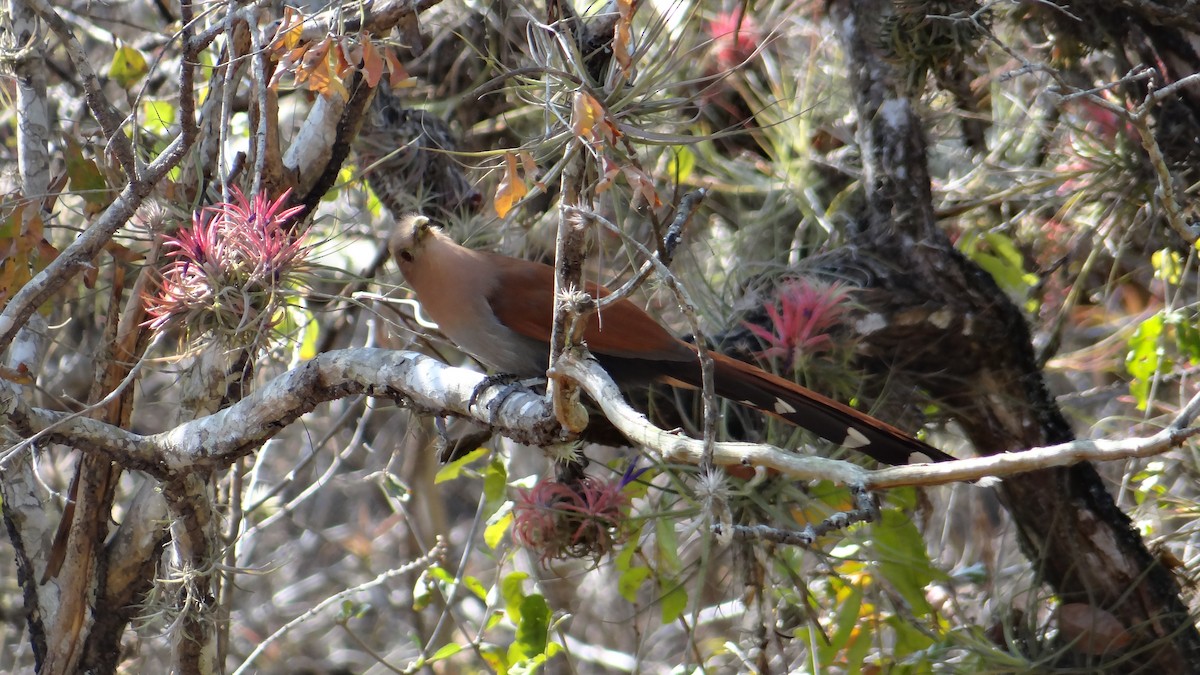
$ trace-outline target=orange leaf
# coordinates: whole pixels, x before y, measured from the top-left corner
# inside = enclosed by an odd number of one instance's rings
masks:
[[[340,95],[343,100],[349,100],[349,94],[342,83],[341,78],[334,73],[332,64],[329,59],[325,59],[311,71],[308,80],[309,89],[318,92],[327,98],[331,98],[335,94]]]
[[[389,85],[393,88],[409,88],[415,86],[415,81],[408,73],[396,55],[393,49],[389,47],[385,49],[383,54],[389,74]]]
[[[595,128],[597,123],[604,117],[604,108],[594,97],[583,91],[577,91],[574,95],[571,127],[576,136],[584,140],[598,140],[598,135]]]
[[[369,87],[375,88],[381,79],[383,74],[384,65],[383,61],[367,33],[363,32],[359,37],[362,47],[362,71]]]
[[[597,184],[595,190],[597,195],[602,194],[612,187],[615,177],[620,174],[620,168],[618,164],[607,157],[603,157],[604,173],[600,180]]]
[[[516,156],[510,152],[505,155],[506,166],[504,174],[498,186],[494,200],[495,209],[500,218],[505,218],[518,201],[526,195],[528,191],[518,173]]]
[[[653,208],[660,208],[662,203],[655,190],[653,182],[646,173],[632,166],[627,166],[623,168],[626,179],[634,190],[636,195],[641,197],[649,205]]]
[[[536,162],[528,150],[522,150],[516,154],[521,162],[521,167],[526,181],[533,179],[536,186],[543,190],[547,187],[539,180],[537,180],[538,170]]]
[[[632,31],[631,27],[634,9],[633,0],[618,0],[617,4],[619,17],[614,29],[613,50],[613,55],[625,74],[628,75],[633,66],[632,53]]]
[[[269,48],[276,53],[284,53],[293,49],[298,45],[303,33],[303,15],[297,10],[289,6],[284,6],[284,17]]]
[[[351,48],[347,46],[345,37],[341,37],[337,43],[337,48],[333,50],[334,58],[335,56],[333,69],[338,77],[343,77],[359,63],[361,58],[361,48],[357,47]]]
[[[7,366],[0,366],[0,378],[17,384],[26,385],[34,384],[34,379],[29,369],[25,363],[20,363],[15,369]]]
[[[307,83],[316,70],[323,68],[327,74],[327,58],[331,43],[331,39],[327,38],[318,44],[307,47],[299,47],[288,56],[298,58],[299,64],[295,70],[295,81],[297,85]],[[312,85],[308,84],[309,89],[315,89]]]

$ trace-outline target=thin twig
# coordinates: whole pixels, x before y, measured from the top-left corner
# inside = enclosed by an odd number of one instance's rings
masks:
[[[442,555],[446,548],[445,541],[439,536],[433,548],[426,554],[400,567],[387,570],[371,580],[352,588],[346,589],[327,598],[317,605],[285,624],[261,642],[235,671],[232,675],[241,675],[246,672],[258,657],[273,643],[284,636],[293,628],[316,616],[326,609],[354,595],[382,584],[391,579],[430,565]]]
[[[704,436],[706,447],[705,456],[701,464],[701,469],[707,471],[712,469],[713,463],[711,443],[715,443],[717,422],[719,418],[715,394],[714,369],[711,356],[707,348],[707,341],[696,316],[695,305],[679,281],[656,255],[639,242],[630,237],[620,228],[602,216],[588,212],[585,216],[602,225],[622,239],[625,245],[634,247],[658,273],[663,282],[674,294],[679,307],[689,324],[697,350],[702,374],[702,394],[704,405]],[[598,311],[603,312],[606,298],[600,301]]]

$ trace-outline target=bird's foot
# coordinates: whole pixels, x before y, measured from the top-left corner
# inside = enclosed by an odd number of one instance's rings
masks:
[[[525,381],[518,375],[506,373],[490,374],[474,389],[468,403],[468,407],[474,407],[484,392],[494,386],[505,385],[499,394],[488,402],[487,409],[490,416],[494,416],[507,399],[520,390],[527,389],[524,383],[542,381],[542,378],[531,378]]]

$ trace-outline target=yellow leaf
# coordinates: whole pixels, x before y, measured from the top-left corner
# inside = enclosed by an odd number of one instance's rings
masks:
[[[128,90],[138,83],[149,71],[145,57],[134,47],[123,44],[115,51],[109,70],[109,76],[121,87]]]

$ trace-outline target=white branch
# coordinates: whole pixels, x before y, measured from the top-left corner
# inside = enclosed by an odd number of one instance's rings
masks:
[[[126,467],[142,470],[161,480],[170,480],[189,471],[219,469],[256,450],[263,442],[322,402],[357,394],[394,398],[419,411],[452,414],[472,418],[521,443],[547,445],[565,440],[546,399],[527,390],[492,384],[479,372],[449,366],[419,353],[378,349],[351,349],[324,353],[264,385],[253,394],[225,410],[154,435],[140,435],[91,419],[29,407],[12,384],[0,379],[0,421],[28,437],[35,435],[103,454]],[[1006,476],[1084,461],[1108,461],[1159,454],[1200,433],[1200,428],[1185,426],[1200,405],[1199,396],[1170,427],[1149,437],[1120,440],[1086,440],[980,458],[870,470],[851,463],[755,443],[725,442],[715,444],[713,458],[718,465],[766,468],[801,480],[825,480],[872,490],[909,485],[933,485]],[[558,361],[554,374],[576,380],[626,438],[664,460],[700,464],[704,455],[704,442],[656,427],[627,403],[617,387],[598,364],[568,352]],[[24,448],[27,441],[10,449],[0,461],[1,470]]]
[[[808,455],[763,444],[739,443],[717,443],[713,461],[721,466],[739,465],[768,468],[801,480],[824,480],[871,489],[882,489],[912,485],[932,485],[978,480],[989,477],[1004,477],[1035,470],[1087,461],[1108,461],[1159,454],[1200,433],[1200,428],[1186,426],[1200,406],[1199,395],[1171,426],[1149,437],[1118,440],[1079,440],[1047,447],[951,462],[932,463],[868,470],[847,462]],[[572,354],[561,357],[556,366],[558,374],[574,378],[625,436],[666,460],[677,460],[698,464],[703,454],[703,442],[657,428],[626,403],[615,384],[595,361],[585,361]]]
[[[141,435],[95,420],[27,406],[14,385],[0,379],[0,420],[27,437],[37,435],[103,454],[127,468],[142,470],[161,480],[169,480],[186,472],[221,468],[250,453],[289,424],[323,402],[360,393],[404,400],[408,406],[424,411],[449,413],[474,418],[519,441],[547,444],[562,439],[544,398],[506,385],[489,386],[475,394],[488,380],[478,372],[448,366],[427,356],[411,352],[376,349],[353,349],[327,352],[278,377],[229,408],[155,435]],[[23,444],[10,449],[0,461],[0,469],[23,448]]]

